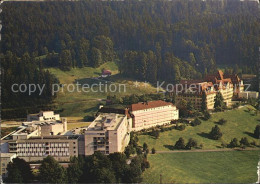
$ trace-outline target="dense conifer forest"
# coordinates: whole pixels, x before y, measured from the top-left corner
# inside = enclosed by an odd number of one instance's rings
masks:
[[[242,2],[235,0],[211,1],[202,1],[198,0],[190,1],[177,0],[169,1],[141,1],[131,0],[122,2],[110,1],[50,2],[4,2],[1,17],[3,26],[1,46],[2,70],[2,89],[4,89],[3,108],[23,106],[25,101],[16,99],[28,99],[18,94],[14,96],[10,91],[10,83],[16,81],[40,83],[47,81],[51,85],[56,79],[41,68],[58,67],[63,70],[69,70],[73,67],[81,67],[88,66],[97,67],[105,62],[116,61],[119,66],[120,73],[124,76],[151,82],[162,80],[169,82],[177,82],[182,78],[189,79],[200,78],[216,69],[217,65],[228,66],[235,69],[241,68],[243,73],[256,73],[256,65],[258,58],[258,48],[260,44],[260,19],[258,6],[256,2]],[[34,102],[49,103],[52,99],[50,92],[47,88],[42,98],[34,97]]]

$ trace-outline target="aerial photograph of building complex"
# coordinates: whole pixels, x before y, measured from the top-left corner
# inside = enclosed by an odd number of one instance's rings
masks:
[[[1,90],[0,141],[0,183],[165,183],[260,183],[260,0],[1,0],[0,5],[0,86]]]

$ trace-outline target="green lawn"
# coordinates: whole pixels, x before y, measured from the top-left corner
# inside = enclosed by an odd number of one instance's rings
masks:
[[[148,135],[139,135],[139,144],[142,145],[145,141],[150,148],[155,147],[156,150],[171,150],[176,141],[181,137],[187,142],[190,137],[198,141],[198,145],[203,144],[203,149],[216,149],[220,147],[222,142],[229,143],[231,139],[236,138],[239,140],[243,137],[247,137],[250,142],[255,141],[260,144],[259,140],[253,138],[252,134],[257,124],[259,125],[260,115],[255,116],[253,112],[247,112],[247,107],[242,108],[225,112],[221,112],[213,114],[211,119],[207,121],[202,121],[201,125],[195,127],[187,126],[185,130],[181,131],[177,130],[166,131],[160,134],[159,138],[156,139]],[[218,125],[223,133],[221,140],[213,140],[207,137],[209,132],[210,132],[212,127],[216,125],[215,122],[222,118],[228,121],[225,125]]]
[[[49,68],[48,70],[58,78],[61,84],[72,84],[76,87],[75,83],[77,82],[82,85],[87,84],[91,85],[91,84],[100,82],[107,85],[107,89],[111,84],[111,82],[107,82],[103,80],[92,79],[96,77],[100,76],[102,68],[108,69],[112,71],[112,75],[109,80],[112,81],[113,85],[119,86],[121,84],[126,85],[117,88],[118,90],[114,92],[105,91],[105,87],[101,89],[101,92],[98,87],[93,88],[99,92],[84,92],[80,88],[81,92],[76,91],[72,92],[68,91],[66,85],[63,91],[60,88],[60,92],[57,95],[57,97],[54,102],[60,111],[61,110],[60,114],[63,116],[76,116],[80,117],[91,116],[98,110],[98,106],[105,103],[104,100],[109,95],[115,95],[119,97],[132,94],[156,93],[156,88],[148,84],[145,88],[144,83],[140,82],[138,83],[138,87],[134,87],[135,82],[128,79],[125,79],[120,76],[117,65],[113,62],[109,62],[102,65],[98,68],[85,67],[83,68],[74,68],[69,71],[63,71],[59,69],[55,68]]]
[[[153,155],[149,154],[148,159],[150,163],[150,168],[146,170],[143,174],[143,182],[148,183],[160,183],[160,174],[162,174],[162,183],[255,183],[257,180],[257,166],[259,158],[259,151],[231,151],[229,152],[208,152],[196,153],[192,152],[188,153],[177,153],[157,154]]]

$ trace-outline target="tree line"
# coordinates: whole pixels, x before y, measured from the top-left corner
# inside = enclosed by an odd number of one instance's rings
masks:
[[[55,98],[55,95],[52,95],[52,83],[59,83],[56,77],[49,72],[49,71],[44,69],[41,63],[33,57],[26,53],[19,57],[11,52],[8,51],[5,55],[1,54],[0,56],[1,60],[1,66],[2,94],[2,109],[3,107],[2,116],[5,118],[13,118],[17,115],[19,117],[24,117],[28,112],[26,113],[27,108],[30,109],[36,109],[48,104]],[[15,113],[7,110],[11,108],[18,108],[19,110]],[[29,93],[29,85],[37,85],[30,89],[34,92]],[[39,85],[41,88],[40,90]]]
[[[128,1],[121,2],[84,1],[76,2],[29,2],[4,2],[1,17],[3,27],[2,32],[1,50],[4,63],[1,68],[3,75],[1,80],[4,98],[2,102],[3,108],[22,107],[33,104],[46,104],[52,100],[49,89],[45,89],[43,97],[29,97],[24,94],[14,94],[10,92],[10,84],[15,81],[20,82],[46,83],[51,84],[56,80],[51,74],[42,68],[49,67],[58,67],[63,70],[69,70],[74,67],[83,67],[88,66],[97,67],[106,62],[116,61],[119,66],[120,73],[125,76],[149,82],[164,81],[175,83],[182,79],[198,79],[209,73],[214,72],[218,64],[223,65],[230,72],[238,72],[241,67],[243,73],[255,73],[258,68],[254,67],[258,59],[258,48],[260,41],[260,24],[257,3],[248,1],[242,2],[234,0],[214,1],[182,1],[178,0],[170,1]],[[235,66],[233,71],[229,66]]]
[[[31,183],[37,181],[44,183],[138,183],[142,181],[142,173],[145,169],[148,162],[144,155],[139,155],[131,159],[129,164],[125,154],[117,152],[109,155],[105,155],[100,152],[95,152],[93,155],[85,157],[71,157],[70,161],[67,168],[64,167],[57,162],[52,156],[48,156],[42,160],[38,173],[33,174],[33,173],[29,163],[24,160],[20,158],[16,158],[11,162],[7,165],[8,177],[4,181],[7,183]]]
[[[258,7],[256,2],[242,2],[234,0],[214,1],[185,1],[175,0],[173,1],[138,1],[110,2],[90,1],[76,2],[20,3],[6,2],[3,6],[2,20],[3,26],[3,40],[1,46],[3,53],[10,51],[20,57],[26,52],[40,56],[48,56],[43,63],[47,66],[58,66],[65,70],[72,67],[92,66],[96,67],[105,62],[117,59],[121,60],[121,69],[122,73],[150,81],[161,79],[166,81],[174,72],[177,81],[179,75],[185,78],[191,78],[206,74],[214,70],[217,64],[247,66],[247,72],[255,72],[256,70],[253,66],[258,60],[258,48],[260,40],[260,35]]]

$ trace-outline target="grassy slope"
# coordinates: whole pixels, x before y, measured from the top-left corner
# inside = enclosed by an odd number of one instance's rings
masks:
[[[74,84],[78,81],[81,84],[88,84],[90,85],[95,82],[99,83],[100,81],[95,80],[91,78],[100,76],[102,68],[108,69],[112,71],[112,75],[111,79],[116,85],[121,84],[126,84],[126,91],[122,92],[125,88],[121,87],[121,93],[117,91],[113,93],[105,92],[76,92],[78,91],[72,92],[68,92],[65,87],[63,92],[60,91],[55,102],[57,104],[58,108],[63,110],[61,113],[62,116],[77,116],[79,117],[90,116],[96,113],[99,104],[103,104],[105,102],[102,100],[106,99],[107,95],[117,95],[117,97],[133,94],[139,94],[156,92],[155,88],[149,85],[145,89],[142,82],[139,87],[133,87],[134,81],[123,79],[118,73],[118,69],[117,65],[113,62],[109,62],[102,65],[98,68],[85,67],[83,68],[75,68],[68,71],[63,71],[59,69],[55,68],[49,68],[48,70],[59,78],[61,84]],[[96,91],[99,88],[95,88]],[[104,84],[104,80],[102,83]]]
[[[195,127],[187,126],[185,130],[181,131],[176,130],[168,131],[161,133],[159,139],[155,139],[148,135],[139,135],[139,142],[141,146],[145,141],[149,147],[155,147],[156,150],[170,150],[175,143],[179,138],[179,137],[183,137],[187,143],[189,138],[193,138],[197,140],[198,144],[203,144],[203,149],[216,149],[221,145],[222,141],[229,143],[231,139],[236,137],[240,140],[243,137],[247,137],[251,143],[254,139],[257,143],[258,140],[252,137],[252,134],[257,124],[259,124],[260,115],[257,116],[253,115],[253,112],[246,112],[248,107],[244,107],[239,109],[230,111],[217,113],[212,115],[212,118],[208,121],[202,121],[201,125]],[[221,118],[227,119],[227,123],[224,125],[218,125],[222,131],[223,135],[221,140],[213,140],[208,138],[208,134],[213,126],[215,126],[214,122],[219,120]]]
[[[252,183],[257,181],[257,165],[259,158],[259,151],[233,151],[231,152],[218,152],[196,153],[179,153],[157,154],[148,156],[148,160],[150,161],[151,167],[145,171],[143,176],[144,182],[149,183],[159,183],[159,175],[162,174],[163,183]]]

